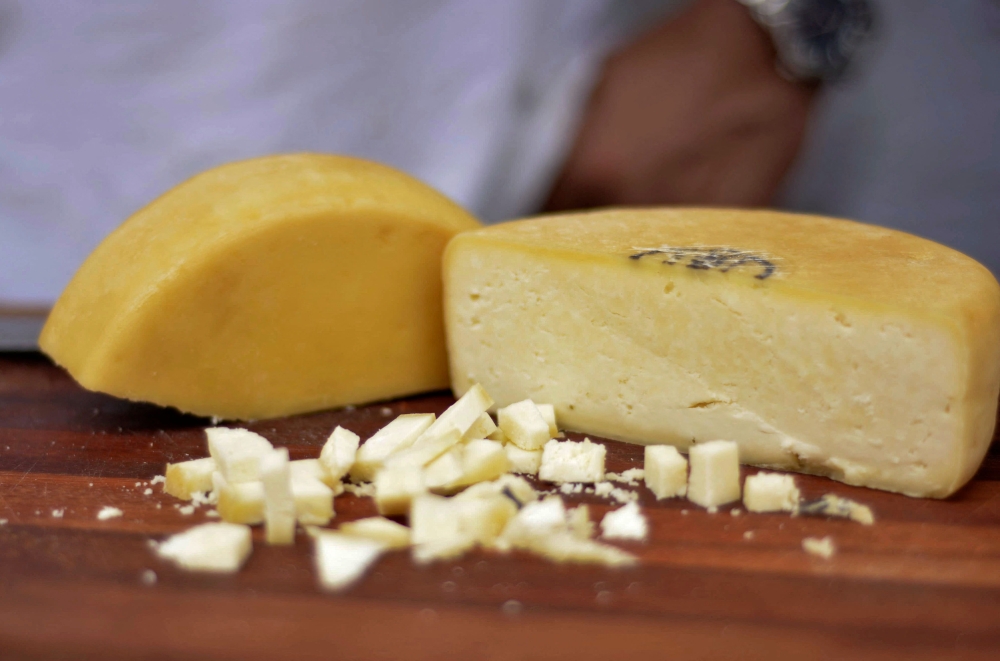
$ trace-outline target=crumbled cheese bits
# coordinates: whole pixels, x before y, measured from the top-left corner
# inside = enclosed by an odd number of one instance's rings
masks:
[[[340,426],[332,431],[317,458],[290,460],[287,448],[274,448],[268,440],[250,430],[213,427],[206,430],[210,457],[167,465],[164,491],[190,503],[186,509],[213,502],[223,522],[200,525],[160,543],[157,554],[185,569],[224,572],[238,571],[252,551],[249,526],[263,524],[267,544],[294,544],[297,526],[304,526],[312,539],[319,587],[332,592],[353,585],[386,552],[408,548],[414,563],[423,564],[456,558],[477,547],[503,554],[515,549],[532,552],[557,562],[591,563],[611,567],[632,566],[638,559],[630,552],[595,539],[596,527],[585,504],[569,509],[560,495],[538,491],[523,476],[533,476],[562,495],[591,494],[622,503],[600,520],[600,538],[629,544],[648,540],[649,523],[632,489],[643,481],[657,499],[685,497],[711,511],[741,498],[738,448],[734,442],[719,440],[692,445],[687,460],[672,446],[647,446],[643,465],[617,473],[605,472],[606,447],[600,442],[561,440],[554,406],[524,400],[499,409],[496,423],[488,412],[495,401],[477,384],[442,414],[401,414],[363,443],[358,435]],[[762,472],[748,478],[741,493],[747,511],[825,514],[869,523],[874,520],[868,507],[831,495],[803,504],[793,476]],[[343,523],[335,530],[323,527],[335,520],[334,497],[344,492],[373,499],[381,516]],[[409,526],[385,517],[407,516]],[[814,554],[819,546],[810,543],[803,548]]]

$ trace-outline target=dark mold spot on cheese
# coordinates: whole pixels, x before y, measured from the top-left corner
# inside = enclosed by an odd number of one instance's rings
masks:
[[[668,265],[682,264],[688,268],[696,270],[717,270],[724,273],[736,268],[746,266],[760,270],[753,277],[764,281],[777,271],[777,266],[763,254],[733,248],[693,246],[690,247],[668,247],[640,250],[630,255],[629,258],[637,261],[647,256],[658,255],[664,256],[662,263]]]

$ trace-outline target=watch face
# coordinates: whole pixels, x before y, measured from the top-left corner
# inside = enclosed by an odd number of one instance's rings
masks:
[[[790,55],[802,59],[798,62],[787,62],[794,69],[802,69],[806,76],[827,79],[841,75],[858,47],[871,31],[873,20],[869,0],[792,0],[787,6],[791,26],[796,34],[793,40],[797,46]]]

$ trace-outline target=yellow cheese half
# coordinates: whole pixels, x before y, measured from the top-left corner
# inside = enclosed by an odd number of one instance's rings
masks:
[[[478,381],[502,407],[526,398],[553,403],[563,427],[643,444],[671,444],[685,450],[693,443],[722,438],[737,441],[742,462],[828,475],[842,481],[919,496],[945,497],[961,487],[979,467],[992,435],[1000,386],[1000,287],[984,266],[951,249],[904,233],[848,221],[772,212],[699,209],[625,209],[527,219],[456,236],[444,257],[445,307],[453,388],[458,395]]]
[[[477,221],[452,201],[409,176],[382,165],[340,156],[302,154],[267,157],[220,166],[181,184],[135,214],[105,240],[85,262],[57,302],[41,334],[40,347],[87,388],[130,399],[148,401],[199,414],[241,419],[263,418],[394,397],[445,387],[448,381],[441,307],[440,258],[445,245],[454,233],[480,226]]]

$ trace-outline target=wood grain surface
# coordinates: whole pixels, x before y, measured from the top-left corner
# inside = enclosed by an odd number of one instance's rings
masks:
[[[806,498],[831,492],[869,504],[878,518],[874,526],[824,518],[732,513],[729,506],[712,515],[684,500],[656,501],[645,487],[635,487],[650,522],[651,538],[647,544],[621,544],[642,558],[640,567],[624,570],[558,565],[524,554],[499,555],[480,550],[456,561],[417,568],[404,550],[386,555],[367,577],[345,594],[325,594],[316,587],[309,540],[301,531],[294,547],[267,547],[258,537],[246,568],[232,577],[185,573],[156,559],[147,544],[206,520],[205,507],[183,516],[176,500],[145,483],[163,473],[165,462],[206,456],[202,419],[88,392],[36,353],[0,353],[0,520],[0,648],[1,659],[530,659],[1000,659],[1000,456],[994,448],[974,481],[947,501],[922,500],[842,485],[821,477],[797,477]],[[379,405],[258,422],[248,426],[298,458],[315,457],[333,426],[340,424],[366,437],[401,412],[440,412],[454,400],[441,393]],[[337,518],[330,525],[375,514],[371,500],[346,494],[335,499]],[[641,466],[642,448],[608,441],[608,471]],[[839,552],[828,562],[802,552],[803,537],[832,535]],[[566,501],[590,503],[595,521],[616,504],[594,496],[576,495]],[[120,507],[124,516],[100,522],[95,515],[104,506]],[[149,569],[157,575],[153,585],[143,580]]]

